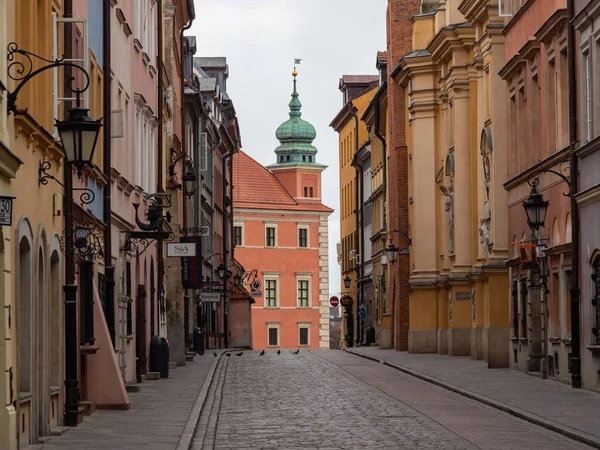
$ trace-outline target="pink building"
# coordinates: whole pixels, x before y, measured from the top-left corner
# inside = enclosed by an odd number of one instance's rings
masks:
[[[321,173],[327,167],[316,162],[317,149],[311,144],[316,136],[315,127],[301,118],[301,106],[296,89],[296,74],[294,70],[294,89],[290,105],[290,118],[278,128],[276,135],[281,144],[276,150],[276,163],[266,168],[242,151],[234,156],[234,230],[235,258],[249,272],[255,269],[260,282],[262,295],[252,306],[252,344],[254,349],[301,348],[329,348],[329,284],[328,261],[328,218],[333,210],[321,203]]]

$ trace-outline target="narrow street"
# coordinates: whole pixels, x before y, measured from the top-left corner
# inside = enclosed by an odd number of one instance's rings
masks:
[[[192,449],[259,449],[266,448],[291,449],[522,449],[580,449],[589,447],[504,413],[377,363],[334,350],[313,352],[302,350],[297,356],[286,350],[279,355],[273,351],[260,356],[258,352],[246,351],[240,358],[234,354],[220,358],[192,443]]]

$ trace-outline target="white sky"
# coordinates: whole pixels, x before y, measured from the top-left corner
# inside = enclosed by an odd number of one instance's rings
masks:
[[[335,248],[340,236],[339,211],[338,135],[328,126],[342,107],[342,95],[338,88],[339,77],[344,74],[376,74],[375,62],[377,50],[385,50],[385,16],[387,0],[195,0],[196,19],[186,35],[195,35],[197,39],[197,56],[226,56],[230,73],[226,89],[234,103],[238,115],[244,151],[264,165],[275,163],[274,150],[279,144],[275,137],[276,128],[288,118],[294,57],[303,59],[298,68],[298,90],[302,104],[303,118],[315,126],[318,135],[313,144],[319,149],[316,161],[330,166],[323,174],[323,202],[336,210],[330,217],[329,225],[330,293],[334,295],[340,292],[340,271]]]

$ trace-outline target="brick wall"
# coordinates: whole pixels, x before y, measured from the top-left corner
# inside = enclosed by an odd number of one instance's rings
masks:
[[[387,143],[388,161],[387,174],[387,218],[388,230],[400,230],[404,231],[408,229],[408,162],[405,131],[406,122],[405,97],[404,89],[391,79],[388,79],[388,105],[387,118],[388,122]],[[387,40],[388,74],[397,66],[401,57],[412,51],[412,25],[410,18],[420,11],[420,0],[388,0],[387,23]],[[408,299],[409,257],[400,254],[397,261],[389,265],[390,284],[388,289],[392,296],[394,349],[405,352],[408,348],[408,334],[409,322]],[[407,246],[406,238],[399,233],[391,233],[391,238],[398,249]]]

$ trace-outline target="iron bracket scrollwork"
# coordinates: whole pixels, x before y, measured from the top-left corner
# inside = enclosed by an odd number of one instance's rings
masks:
[[[69,247],[76,263],[83,260],[98,260],[104,258],[104,230],[97,221],[91,220],[84,220],[74,224],[71,230],[64,230],[63,235],[59,238],[61,251],[65,254]],[[72,240],[69,244],[67,240],[67,234],[72,235]]]
[[[7,95],[7,110],[9,114],[18,115],[27,114],[27,109],[21,110],[17,108],[16,103],[18,95],[22,88],[33,78],[39,74],[48,70],[60,67],[69,67],[81,71],[85,78],[84,84],[82,88],[77,88],[73,87],[73,81],[75,81],[75,77],[69,77],[68,88],[72,92],[79,95],[88,89],[90,84],[90,78],[88,73],[83,67],[71,62],[65,62],[64,59],[49,60],[33,53],[19,48],[15,42],[10,42],[7,48],[8,52],[7,59],[9,63],[7,70],[9,78],[20,83],[17,87]],[[48,64],[34,70],[34,59]],[[16,60],[16,54],[25,57],[25,63]]]
[[[64,188],[64,184],[55,177],[47,172],[52,168],[50,161],[46,160],[40,161],[39,174],[39,184],[43,185],[47,185],[50,179],[54,181],[62,187]],[[80,205],[87,205],[92,204],[95,200],[95,193],[91,189],[85,188],[72,188],[73,191],[83,191],[80,197]]]
[[[125,241],[123,246],[120,250],[130,256],[141,255],[153,244],[157,247],[158,245],[158,241],[171,241],[175,239],[175,235],[172,231],[164,232],[131,231],[129,232],[125,232]]]
[[[570,197],[572,196],[571,187],[571,183],[568,177],[557,171],[550,169],[546,169],[544,168],[536,170],[529,174],[527,182],[531,188],[539,186],[539,178],[535,176],[541,173],[551,173],[559,177],[563,181],[567,184],[568,188],[568,192],[566,193],[563,192],[563,196]],[[563,170],[569,170],[568,167]],[[563,169],[561,167],[561,172]]]
[[[411,231],[410,225],[405,225],[402,230],[391,230],[387,232],[388,238],[390,238],[392,234],[396,233],[400,234],[406,238],[407,240],[407,246],[411,246],[412,242]]]

